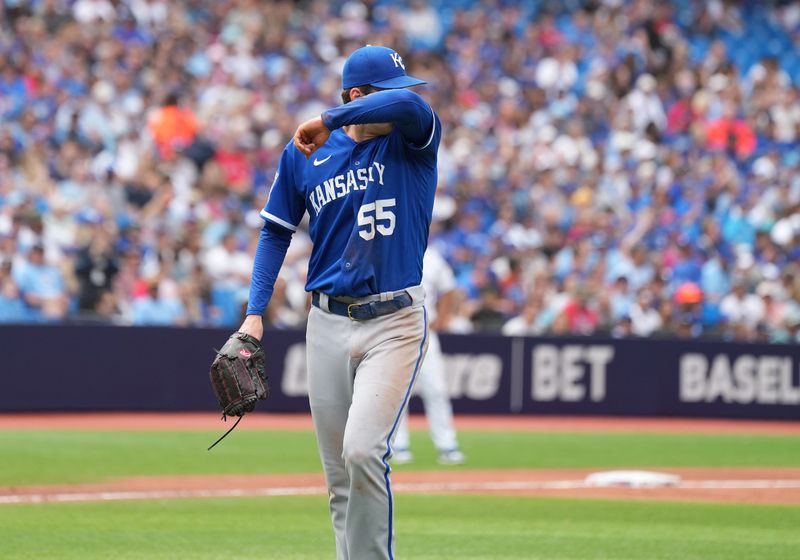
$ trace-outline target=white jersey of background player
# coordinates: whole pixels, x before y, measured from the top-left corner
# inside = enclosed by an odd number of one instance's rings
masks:
[[[455,294],[456,284],[453,271],[435,247],[429,246],[424,256],[422,284],[425,289],[430,329],[428,349],[415,388],[415,394],[419,394],[422,398],[432,440],[439,454],[438,461],[442,464],[463,464],[465,457],[459,448],[454,427],[452,409],[445,379],[445,366],[437,331],[445,327],[453,306],[452,298]],[[410,448],[410,440],[408,426],[408,411],[406,410],[396,436],[393,461],[396,465],[412,462],[413,458]]]

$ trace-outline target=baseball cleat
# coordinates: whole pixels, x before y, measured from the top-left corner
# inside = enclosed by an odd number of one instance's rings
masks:
[[[392,456],[391,460],[394,464],[399,465],[412,463],[414,459],[413,454],[410,450],[406,449],[395,450]]]
[[[445,451],[440,453],[437,460],[439,464],[444,465],[460,465],[466,463],[466,458],[464,454],[458,449],[453,449],[455,450]]]

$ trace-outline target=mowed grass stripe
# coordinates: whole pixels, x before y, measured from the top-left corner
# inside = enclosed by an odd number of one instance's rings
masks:
[[[800,507],[564,500],[478,496],[397,496],[397,557],[421,560],[465,559],[586,560],[783,560],[800,555]],[[333,542],[325,497],[280,498],[12,506],[0,509],[0,557],[22,560],[45,558],[55,560],[130,559],[173,560],[252,559],[319,560],[333,558]]]
[[[315,473],[321,470],[313,432],[236,432],[211,453],[205,449],[217,434],[210,432],[64,432],[0,432],[0,486],[97,482],[120,477],[165,475]],[[562,468],[730,467],[800,467],[800,436],[643,434],[499,433],[464,432],[458,436],[468,457],[467,469]],[[402,470],[438,470],[435,452],[425,433],[414,432],[412,438],[416,461]]]

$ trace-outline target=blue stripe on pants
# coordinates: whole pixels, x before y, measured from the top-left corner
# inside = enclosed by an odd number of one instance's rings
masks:
[[[387,545],[389,558],[393,560],[394,558],[392,550],[393,517],[393,501],[389,476],[391,469],[387,460],[392,453],[391,446],[391,440],[401,418],[409,397],[422,360],[424,346],[427,339],[427,313],[423,305],[423,337],[420,344],[419,351],[410,383],[404,397],[402,405],[387,438],[386,445],[387,450],[382,459],[385,469],[384,477],[389,500],[388,539]]]

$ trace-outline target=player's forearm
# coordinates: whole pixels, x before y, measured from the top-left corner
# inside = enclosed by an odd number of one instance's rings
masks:
[[[273,293],[274,285],[283,262],[291,240],[292,232],[281,227],[267,222],[261,231],[254,261],[252,277],[251,278],[247,315],[263,315]]]
[[[357,99],[351,102],[325,111],[322,115],[322,120],[326,127],[331,130],[352,124],[393,123],[403,135],[409,140],[416,143],[423,143],[430,136],[434,118],[432,109],[419,95],[411,91],[403,89],[395,89],[376,92]]]
[[[457,297],[457,293],[455,289],[442,293],[437,302],[436,309],[437,313],[435,323],[430,324],[435,331],[441,331],[446,329],[452,319],[456,307]]]

